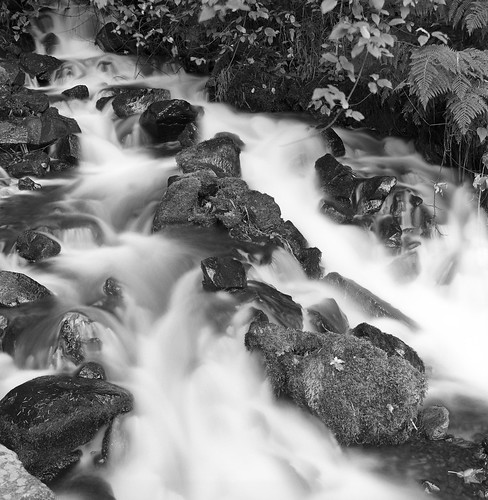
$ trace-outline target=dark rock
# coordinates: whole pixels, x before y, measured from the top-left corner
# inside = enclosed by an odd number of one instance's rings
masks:
[[[95,42],[104,52],[124,54],[133,54],[137,51],[135,39],[117,30],[117,25],[113,22],[109,22],[103,26],[96,36]]]
[[[17,238],[16,245],[16,249],[20,256],[30,261],[34,262],[58,255],[61,251],[61,247],[59,243],[43,233],[32,230],[26,230]]]
[[[373,317],[388,317],[399,321],[414,329],[419,327],[414,321],[399,310],[395,308],[385,301],[350,279],[345,278],[338,273],[332,272],[325,276],[324,281],[329,284],[342,291],[345,297],[356,303],[366,313]]]
[[[6,120],[11,120],[12,117],[21,118],[40,114],[45,112],[49,107],[49,99],[46,94],[33,90],[25,88],[20,88],[6,92],[0,93],[0,118]]]
[[[7,170],[10,176],[16,178],[21,178],[27,176],[32,176],[43,177],[48,169],[50,164],[49,156],[41,150],[37,150],[26,154],[21,161],[13,163],[7,168]]]
[[[170,91],[165,89],[125,89],[123,92],[115,96],[112,102],[112,104],[115,114],[120,118],[125,118],[137,114],[141,114],[147,110],[150,106],[156,102],[170,100],[171,96]]]
[[[19,63],[14,60],[4,60],[0,62],[0,85],[16,86],[20,86],[24,85],[25,81],[25,73],[20,67]]]
[[[84,100],[89,98],[89,90],[87,86],[85,85],[76,85],[76,86],[66,90],[61,93],[69,99],[73,99]]]
[[[449,425],[449,411],[444,406],[429,406],[421,411],[419,417],[421,428],[428,440],[436,440],[443,439],[446,437]]]
[[[357,215],[368,215],[373,214],[379,211],[387,197],[397,183],[397,179],[392,176],[376,176],[358,182],[358,187],[356,193],[357,198],[358,198],[356,211]]]
[[[106,104],[112,100],[113,98],[113,96],[105,96],[98,99],[95,106],[97,110],[101,111],[105,108]]]
[[[52,156],[56,159],[73,166],[78,165],[81,158],[81,148],[80,141],[78,135],[73,134],[69,134],[57,140],[53,146]]]
[[[1,314],[0,315],[0,351],[4,350],[3,349],[2,344],[3,346],[3,339],[7,330],[9,323],[9,319],[5,316]]]
[[[28,124],[22,119],[15,119],[15,118],[8,121],[0,121],[0,145],[3,146],[25,144],[29,141],[29,135]]]
[[[31,190],[29,191],[37,190],[41,189],[41,185],[36,183],[31,179],[28,176],[18,180],[18,189],[21,190]]]
[[[53,33],[48,33],[42,40],[42,45],[44,46],[45,50],[48,55],[52,55],[53,54],[60,43],[60,41],[57,35]]]
[[[22,357],[22,353],[20,353],[26,338],[33,339],[33,331],[37,331],[38,324],[45,319],[46,314],[32,313],[27,312],[23,314],[10,318],[6,327],[5,326],[2,342],[2,351],[5,352],[13,357],[20,358]]]
[[[62,64],[60,60],[48,55],[42,55],[34,53],[23,53],[20,57],[21,68],[32,77],[37,79],[40,84],[48,84],[52,75]]]
[[[346,152],[344,144],[342,140],[336,132],[331,128],[323,129],[320,132],[321,137],[323,138],[332,155],[336,158],[344,156]]]
[[[75,373],[74,376],[78,378],[97,379],[102,380],[106,380],[106,376],[104,368],[99,364],[95,362],[88,362],[81,365]]]
[[[34,38],[32,34],[27,32],[21,32],[17,44],[20,49],[23,53],[32,52],[36,51],[36,46]]]
[[[245,144],[240,137],[236,134],[229,132],[219,132],[214,135],[214,139],[221,138],[225,137],[230,139],[234,142],[235,146],[241,150],[245,147]]]
[[[377,219],[376,224],[376,233],[381,241],[384,243],[387,248],[396,249],[401,248],[402,244],[402,229],[399,223],[390,215],[386,215]]]
[[[27,117],[25,121],[28,131],[27,143],[33,145],[39,145],[44,146],[50,144],[63,137],[73,134],[81,133],[81,130],[74,119],[65,117],[59,114],[58,110],[51,107],[39,117]]]
[[[203,288],[210,291],[238,289],[245,288],[247,283],[246,274],[243,264],[239,261],[230,257],[210,257],[201,261],[201,267],[203,274]]]
[[[0,492],[4,500],[55,500],[55,494],[44,484],[38,479],[27,472],[15,453],[4,446],[0,444]]]
[[[88,474],[82,474],[74,477],[70,477],[60,484],[56,484],[55,491],[56,494],[59,498],[77,500],[116,500],[111,487],[109,483],[101,477]]]
[[[119,298],[123,298],[123,291],[122,287],[118,281],[115,278],[109,277],[105,282],[103,286],[103,292],[108,296]]]
[[[425,371],[424,363],[423,362],[414,349],[409,346],[400,339],[390,334],[382,332],[382,331],[375,327],[366,323],[361,323],[349,332],[356,337],[366,339],[374,345],[386,352],[388,356],[399,356],[407,361],[415,368],[421,372]]]
[[[410,435],[413,428],[412,420],[416,417],[426,389],[425,376],[399,356],[388,357],[386,353],[364,340],[353,336],[331,333],[312,333],[254,321],[245,337],[246,348],[262,353],[266,370],[275,394],[285,396],[320,419],[335,435],[342,444],[368,444],[403,443]]]
[[[308,311],[312,318],[312,322],[318,332],[331,332],[344,334],[348,332],[350,326],[346,315],[340,308],[335,300],[330,298],[324,300],[319,304],[310,307]]]
[[[133,406],[132,396],[128,391],[105,381],[96,379],[74,378],[64,375],[51,375],[36,378],[17,387],[8,393],[0,402],[0,442],[17,453],[25,468],[32,474],[44,481],[52,480],[68,467],[79,459],[80,453],[75,451],[81,446],[91,441],[101,428],[114,420],[118,415],[131,411]]]
[[[49,290],[24,274],[8,271],[0,271],[0,306],[5,307],[14,307],[23,304],[33,303],[52,295]]]
[[[176,155],[176,161],[177,165],[184,173],[188,173],[203,169],[211,169],[220,177],[226,176],[231,177],[241,177],[240,158],[240,149],[236,144],[234,140],[228,137],[221,137],[204,141],[195,146],[187,147]]]
[[[197,109],[186,101],[177,99],[153,102],[142,114],[139,121],[141,128],[150,135],[155,142],[160,143],[178,141],[180,134],[182,134],[187,126],[195,122],[198,115]]]

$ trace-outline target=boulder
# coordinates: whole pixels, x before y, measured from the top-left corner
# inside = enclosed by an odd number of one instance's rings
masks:
[[[115,96],[112,102],[112,105],[116,116],[120,118],[125,118],[137,114],[141,114],[147,110],[154,102],[170,100],[171,96],[170,91],[165,89],[145,89],[125,89]]]
[[[4,446],[0,444],[0,497],[5,500],[55,500],[55,494],[44,484],[38,479],[28,473],[15,453]]]
[[[25,275],[20,273],[8,271],[0,271],[0,306],[5,307],[15,307],[19,305],[33,303],[51,296],[51,292],[46,288],[32,279]]]
[[[311,321],[317,332],[347,333],[350,327],[348,319],[344,312],[340,308],[336,301],[332,297],[324,300],[319,304],[314,305],[308,308],[307,311],[311,317]]]
[[[357,201],[356,211],[357,215],[370,215],[378,212],[381,208],[385,200],[397,183],[397,179],[392,176],[375,176],[370,178],[364,179],[357,182],[358,186],[356,191]]]
[[[80,378],[106,380],[106,374],[104,368],[99,364],[95,362],[86,362],[81,365],[76,371],[74,375],[75,377]]]
[[[60,115],[56,108],[51,107],[39,117],[31,117],[25,118],[25,125],[28,131],[27,143],[34,146],[46,146],[68,135],[73,134],[81,133],[81,130],[74,119]]]
[[[23,70],[33,78],[36,78],[41,85],[43,84],[47,85],[50,81],[52,74],[62,65],[62,61],[51,56],[32,53],[23,53],[20,57],[20,63]]]
[[[32,230],[26,230],[17,238],[16,245],[16,249],[20,256],[32,262],[36,262],[44,259],[58,255],[61,251],[61,247],[59,243],[47,235],[43,233]]]
[[[423,409],[420,414],[420,426],[427,439],[432,440],[437,440],[444,439],[447,435],[449,424],[449,411],[444,406],[430,406]]]
[[[62,96],[63,95],[69,99],[73,99],[84,100],[89,98],[89,90],[87,86],[85,85],[77,85],[73,87],[62,92]]]
[[[25,75],[24,71],[20,67],[18,61],[14,60],[2,60],[0,63],[0,85],[15,86],[20,86],[24,85],[25,81]]]
[[[49,107],[49,99],[47,95],[38,91],[22,87],[19,89],[10,89],[7,91],[0,93],[0,118],[3,120],[9,120],[13,117],[21,118],[20,117],[36,116],[45,112]]]
[[[152,103],[141,115],[139,121],[141,127],[151,138],[156,143],[162,143],[179,141],[180,135],[184,133],[186,128],[193,125],[197,118],[198,112],[196,108],[186,101],[178,99],[159,101]]]
[[[336,159],[340,157],[345,156],[346,150],[345,152],[345,147],[343,142],[339,135],[331,128],[324,129],[320,129],[320,134],[331,153]]]
[[[240,289],[245,288],[247,284],[246,272],[243,264],[239,261],[230,257],[210,257],[201,261],[201,267],[203,274],[203,289],[210,291]]]
[[[103,286],[103,291],[106,296],[121,299],[123,298],[123,289],[120,283],[113,277],[109,277],[105,282]]]
[[[211,169],[220,177],[241,177],[240,158],[240,148],[232,138],[223,136],[204,141],[194,146],[188,147],[176,155],[176,162],[178,167],[184,173],[188,173],[203,169]]]
[[[38,330],[39,324],[43,322],[50,311],[47,309],[42,313],[34,312],[27,310],[18,315],[10,317],[4,331],[2,342],[2,351],[14,357],[18,360],[22,359],[24,353],[22,351],[27,339],[30,340],[34,339],[35,334]]]
[[[70,466],[78,461],[81,454],[79,447],[90,442],[103,427],[110,424],[118,415],[131,411],[133,407],[133,398],[127,390],[102,380],[83,378],[75,378],[65,375],[49,375],[33,379],[11,390],[0,402],[0,443],[14,451],[29,472],[43,481],[51,481]]]
[[[117,29],[117,25],[113,22],[109,22],[102,27],[96,35],[95,42],[104,52],[124,54],[135,54],[137,51],[136,40],[130,36],[125,34]]]
[[[260,321],[253,321],[245,338],[246,347],[251,351],[257,351],[262,355],[265,368],[275,395],[287,397],[317,417],[333,432],[340,443],[347,445],[353,444],[376,445],[401,443],[406,441],[414,428],[413,421],[416,417],[426,391],[425,375],[399,356],[388,356],[386,352],[374,346],[367,340],[344,334],[306,332]]]
[[[346,278],[335,271],[326,275],[323,279],[324,282],[343,292],[344,297],[350,299],[366,313],[373,317],[385,317],[394,319],[399,321],[414,329],[418,329],[418,325],[410,318],[387,302],[377,296],[351,279]]]
[[[10,164],[6,169],[10,176],[16,178],[21,178],[27,176],[43,177],[49,168],[50,162],[49,156],[43,150],[37,150],[26,154],[22,157],[21,161],[17,161]]]
[[[95,473],[85,473],[72,475],[56,484],[55,491],[57,498],[69,500],[116,500],[112,489],[109,483],[104,479]]]
[[[4,120],[0,121],[0,146],[2,147],[21,144],[25,144],[29,142],[29,132],[28,125],[23,119],[17,118],[13,118],[7,121]]]
[[[55,142],[53,146],[53,150],[51,154],[54,159],[72,166],[78,165],[81,158],[81,146],[79,136],[75,134],[69,134],[62,137]]]
[[[379,239],[386,247],[395,250],[399,250],[402,246],[402,235],[403,231],[399,223],[395,218],[390,215],[385,215],[377,218],[375,226],[375,231]]]
[[[31,179],[29,177],[25,177],[18,180],[18,189],[21,190],[26,190],[33,191],[41,189],[41,185],[37,183],[36,183]]]

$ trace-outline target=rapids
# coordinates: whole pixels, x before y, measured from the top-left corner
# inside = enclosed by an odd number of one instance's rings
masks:
[[[353,326],[365,320],[403,339],[416,350],[429,367],[431,379],[428,399],[455,405],[457,395],[470,396],[488,403],[487,325],[488,321],[488,244],[485,218],[476,211],[476,197],[468,188],[456,186],[448,172],[424,162],[412,145],[394,138],[377,140],[365,133],[337,129],[347,147],[344,161],[360,173],[396,175],[401,183],[420,195],[436,214],[440,236],[422,241],[419,251],[421,274],[407,284],[393,280],[388,267],[393,258],[372,235],[356,227],[335,225],[318,212],[320,193],[315,181],[314,162],[327,151],[315,129],[295,118],[238,113],[224,105],[205,102],[204,80],[167,67],[139,67],[135,58],[102,53],[92,42],[96,24],[82,15],[57,15],[47,10],[34,30],[40,54],[44,50],[39,41],[44,32],[54,31],[62,40],[53,55],[66,61],[49,88],[42,87],[62,114],[75,118],[81,128],[82,162],[72,175],[38,181],[48,189],[46,194],[19,192],[13,181],[1,188],[1,205],[28,207],[15,213],[27,224],[58,221],[62,252],[44,265],[30,265],[9,248],[0,255],[0,269],[23,272],[51,289],[58,298],[58,315],[48,324],[40,324],[22,350],[16,365],[8,355],[0,353],[0,397],[22,382],[57,369],[49,363],[54,340],[52,331],[64,312],[79,309],[105,326],[101,359],[109,380],[133,391],[136,409],[119,424],[109,466],[100,473],[85,461],[78,468],[109,480],[117,500],[214,500],[415,499],[419,494],[372,472],[371,459],[341,450],[324,426],[289,404],[275,400],[258,361],[246,351],[243,341],[248,314],[245,309],[236,312],[233,302],[224,294],[205,293],[201,287],[200,260],[224,243],[217,241],[194,241],[186,235],[151,235],[152,216],[169,177],[177,172],[174,157],[161,157],[148,147],[133,121],[116,119],[109,105],[100,113],[94,105],[107,85],[134,85],[170,89],[173,98],[183,98],[205,109],[199,125],[202,140],[224,130],[239,135],[245,145],[241,155],[242,174],[250,187],[272,195],[281,208],[283,218],[291,220],[311,244],[321,249],[325,271],[338,271],[396,306],[421,326],[415,333],[394,320],[367,318],[343,299],[336,297]],[[285,251],[275,251],[271,265],[255,265],[248,276],[273,285],[305,307],[336,294],[323,283],[308,280],[297,263]],[[114,276],[124,285],[125,305],[113,315],[91,305],[108,276]],[[91,98],[86,101],[65,101],[59,93],[80,83],[88,86]]]

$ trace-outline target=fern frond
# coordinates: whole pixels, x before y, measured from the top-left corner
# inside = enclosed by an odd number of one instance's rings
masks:
[[[484,2],[478,1],[473,3],[470,8],[468,13],[465,17],[464,21],[464,25],[470,35],[477,29],[487,28],[488,22],[488,4],[485,0]]]
[[[450,6],[449,11],[449,18],[452,22],[454,27],[458,25],[465,16],[465,14],[469,9],[471,5],[472,1],[470,0],[453,0]]]
[[[457,75],[452,83],[452,92],[458,99],[462,100],[472,85],[472,83],[466,76],[462,75]]]
[[[481,80],[488,78],[488,51],[483,51],[473,48],[469,48],[462,51],[457,52],[457,72],[466,76]]]
[[[475,119],[482,116],[488,117],[488,88],[484,85],[472,87],[461,99],[457,94],[453,93],[447,103],[447,111],[455,127],[462,137],[467,134]]]

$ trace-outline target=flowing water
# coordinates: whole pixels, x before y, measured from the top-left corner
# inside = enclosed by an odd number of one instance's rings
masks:
[[[44,88],[63,115],[74,117],[81,128],[82,160],[78,169],[66,176],[41,179],[42,192],[22,192],[4,174],[0,203],[28,225],[54,225],[63,251],[43,265],[30,265],[8,247],[0,257],[0,269],[25,273],[51,289],[59,300],[53,321],[40,324],[21,348],[16,364],[9,356],[0,353],[0,398],[21,382],[55,370],[51,356],[57,326],[65,311],[80,310],[101,324],[103,347],[98,359],[106,369],[109,380],[130,389],[135,397],[135,410],[119,423],[109,465],[103,472],[118,500],[213,500],[416,499],[420,493],[394,484],[372,472],[370,460],[341,450],[327,430],[318,422],[289,404],[275,401],[258,360],[246,351],[243,340],[249,318],[247,309],[238,310],[228,295],[202,291],[200,261],[226,243],[213,240],[194,241],[186,235],[151,235],[152,218],[169,176],[177,173],[174,157],[163,157],[144,145],[144,140],[134,121],[116,119],[110,105],[98,112],[94,104],[108,85],[135,85],[170,89],[173,98],[183,98],[205,109],[199,125],[202,140],[222,131],[236,133],[245,144],[241,157],[243,177],[251,187],[274,196],[284,218],[292,221],[312,245],[321,248],[325,271],[338,271],[392,303],[421,326],[415,333],[392,319],[373,320],[340,297],[336,297],[353,326],[364,320],[402,338],[418,351],[430,369],[429,399],[455,403],[456,395],[471,396],[488,403],[486,354],[488,314],[488,245],[485,220],[476,209],[476,197],[467,189],[453,185],[446,171],[426,164],[411,145],[393,138],[379,141],[364,133],[338,130],[347,147],[346,162],[360,174],[394,174],[407,189],[422,196],[438,223],[438,234],[418,247],[421,273],[414,279],[398,282],[389,271],[393,257],[372,234],[356,227],[335,225],[318,212],[321,195],[315,180],[314,162],[328,151],[314,129],[295,119],[237,113],[225,105],[206,103],[203,80],[168,68],[140,68],[133,58],[102,53],[93,43],[94,26],[90,18],[68,12],[60,16],[46,12],[35,31],[40,54],[44,51],[39,41],[45,32],[55,31],[61,40],[54,55],[66,61],[50,87]],[[248,276],[275,286],[305,307],[336,294],[323,283],[307,279],[298,264],[283,251],[275,251],[270,265],[255,265]],[[92,305],[102,297],[102,284],[113,275],[124,287],[124,304],[112,314]],[[86,101],[66,101],[59,97],[60,92],[77,84],[87,84],[91,98]],[[90,470],[89,459],[79,467]]]

